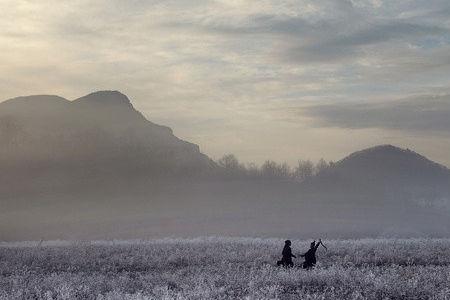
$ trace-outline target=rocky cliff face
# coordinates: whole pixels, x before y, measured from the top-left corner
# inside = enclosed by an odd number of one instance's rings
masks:
[[[200,172],[211,167],[212,162],[208,157],[200,152],[197,145],[184,141],[176,137],[170,128],[152,123],[136,110],[125,95],[116,91],[99,91],[71,101],[57,96],[43,95],[13,98],[0,104],[0,151],[2,155],[1,162],[2,166],[17,169],[24,168],[24,172],[32,166],[45,170],[58,169],[60,173],[65,169],[69,173],[83,168],[87,173],[101,170],[105,173],[130,172],[134,171],[153,175],[170,174],[186,172]]]

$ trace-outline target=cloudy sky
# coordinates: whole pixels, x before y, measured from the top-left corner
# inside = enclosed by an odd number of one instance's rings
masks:
[[[119,90],[130,97],[134,105],[152,121],[172,127],[176,135],[200,145],[202,151],[216,159],[225,153],[235,153],[241,160],[261,162],[268,158],[293,163],[299,158],[336,160],[355,150],[378,144],[392,144],[413,149],[450,166],[450,1],[446,0],[369,0],[365,1],[323,0],[300,1],[264,0],[176,1],[110,0],[38,1],[0,0],[0,88],[2,100],[21,95],[40,94],[54,94],[73,99],[93,91],[106,89]]]

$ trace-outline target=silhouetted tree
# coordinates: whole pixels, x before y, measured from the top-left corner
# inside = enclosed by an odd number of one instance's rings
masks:
[[[312,177],[314,174],[314,164],[309,160],[299,160],[297,165],[294,170],[293,177],[299,180],[299,181],[303,181],[308,178]]]
[[[326,162],[322,157],[317,163],[315,167],[315,174],[318,175],[323,173],[327,171],[330,167],[330,163]]]
[[[272,178],[276,177],[276,162],[275,162],[271,160],[267,160],[262,166],[261,169],[261,173],[263,177],[268,178]]]
[[[291,169],[287,163],[279,164],[278,165],[275,161],[269,160],[268,160],[262,165],[261,170],[262,176],[266,178],[287,178],[291,177]]]
[[[219,167],[223,168],[224,174],[229,177],[234,177],[238,178],[245,177],[247,172],[246,173],[246,169],[244,165],[239,163],[239,161],[235,155],[233,154],[228,154],[226,155],[225,155],[216,162],[219,166]]]
[[[254,163],[249,163],[245,165],[239,162],[238,158],[233,154],[226,154],[216,162],[221,169],[220,174],[224,175],[230,178],[234,178],[238,179],[247,178],[286,179],[294,179],[299,181],[303,181],[306,179],[326,171],[333,165],[333,162],[327,162],[323,159],[320,160],[315,164],[309,160],[299,160],[297,165],[295,168],[291,168],[286,162],[282,163],[278,163],[272,160],[267,160],[259,167]]]
[[[246,173],[249,177],[254,178],[256,178],[260,176],[260,170],[258,166],[254,163],[248,163],[245,168],[246,168]]]

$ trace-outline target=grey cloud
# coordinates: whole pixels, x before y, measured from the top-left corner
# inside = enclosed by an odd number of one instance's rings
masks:
[[[398,42],[415,41],[420,38],[430,36],[450,36],[449,30],[438,26],[409,23],[394,21],[387,21],[386,23],[370,24],[364,29],[349,33],[337,33],[336,36],[331,35],[325,38],[318,39],[307,45],[293,48],[288,50],[288,59],[295,61],[307,62],[328,61],[336,61],[348,58],[353,58],[357,55],[363,55],[362,48],[364,46],[394,41]]]
[[[259,34],[276,34],[301,36],[315,30],[316,26],[299,17],[281,17],[276,15],[264,14],[255,14],[247,17],[245,21],[240,23],[227,20],[216,20],[196,21],[190,20],[165,22],[161,25],[164,27],[188,30],[201,31],[207,33],[242,36],[240,35]]]
[[[203,20],[181,20],[165,23],[165,27],[187,30],[193,30],[211,34],[232,35],[237,37],[253,35],[257,38],[264,35],[277,39],[283,40],[285,49],[277,52],[281,60],[294,63],[303,62],[335,62],[364,55],[363,47],[382,44],[389,49],[394,43],[419,44],[426,38],[438,38],[447,42],[450,41],[450,30],[441,24],[435,25],[425,17],[421,19],[416,17],[399,19],[374,17],[348,8],[347,13],[348,19],[337,19],[332,16],[324,16],[320,18],[310,19],[304,16],[290,16],[274,14],[259,14],[249,15],[243,20],[212,19],[208,18]],[[429,39],[424,43],[430,43]]]
[[[410,131],[425,131],[450,132],[450,95],[445,95],[441,96],[426,96],[416,97],[399,101],[376,103],[340,103],[312,106],[306,108],[302,111],[314,119],[317,125],[328,127],[335,127],[355,129],[372,128],[392,129]]]
[[[387,41],[393,39],[400,39],[412,37],[418,37],[426,35],[433,35],[448,34],[449,30],[437,26],[433,26],[409,23],[397,22],[390,22],[386,24],[379,24],[372,26],[367,29],[361,30],[349,35],[330,40],[330,44],[359,46],[377,43]]]
[[[9,12],[0,21],[0,45],[4,51],[0,58],[3,98],[42,93],[62,94],[72,97],[98,89],[120,89],[130,95],[135,103],[151,120],[172,126],[183,137],[210,149],[212,155],[220,156],[225,150],[247,154],[257,148],[261,159],[272,153],[282,137],[296,142],[282,154],[297,159],[295,152],[307,135],[312,150],[306,156],[315,157],[318,144],[333,140],[338,144],[347,138],[348,131],[337,128],[318,128],[306,123],[295,123],[278,121],[278,113],[285,117],[285,107],[303,107],[308,100],[320,105],[327,101],[351,101],[361,103],[361,99],[396,99],[410,95],[449,93],[450,67],[449,0],[382,1],[344,1],[332,0],[266,1],[112,0],[78,1],[69,4],[54,0],[36,3],[8,0],[4,10]],[[320,125],[350,128],[371,128],[376,127],[445,132],[448,122],[438,114],[449,115],[445,105],[439,106],[439,112],[416,112],[409,103],[403,113],[397,105],[383,103],[367,105],[348,105],[317,108],[307,111]],[[442,147],[429,147],[430,151],[450,149],[448,136],[412,133],[420,138],[415,141],[427,148],[429,135],[437,139]],[[372,142],[373,137],[361,131],[353,132],[349,140]],[[258,143],[250,132],[263,132]],[[382,116],[380,122],[373,116],[377,113]],[[407,119],[408,112],[417,121]],[[270,108],[279,108],[272,114]],[[433,116],[425,120],[424,115]],[[236,149],[228,148],[231,143]]]

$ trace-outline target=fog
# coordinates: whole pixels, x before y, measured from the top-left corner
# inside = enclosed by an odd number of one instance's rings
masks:
[[[80,185],[73,189],[54,189],[52,184],[48,184],[51,188],[37,187],[28,195],[19,193],[2,200],[1,234],[3,240],[76,239],[89,239],[175,237],[189,237],[210,235],[307,238],[320,236],[328,238],[345,237],[350,238],[388,236],[400,237],[421,236],[429,237],[447,236],[449,227],[448,208],[444,212],[441,207],[422,206],[405,197],[396,196],[388,197],[384,194],[343,191],[304,191],[294,182],[240,181],[177,181],[167,182],[152,182],[132,183],[125,181],[117,181],[113,184]]]
[[[260,165],[242,163],[232,154],[215,161],[202,153],[197,145],[181,140],[175,136],[170,128],[150,122],[137,111],[126,96],[116,91],[100,91],[71,101],[57,96],[35,96],[14,98],[0,104],[1,173],[0,178],[0,240],[151,238],[168,236],[177,237],[215,235],[307,238],[312,237],[437,236],[448,236],[450,226],[450,170],[412,151],[386,145],[363,150],[335,162],[302,160],[294,166],[268,160]]]

